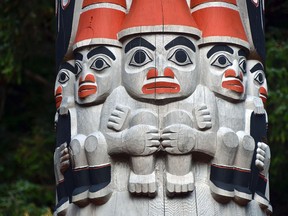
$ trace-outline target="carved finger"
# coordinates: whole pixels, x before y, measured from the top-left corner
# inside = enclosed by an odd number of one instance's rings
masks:
[[[205,115],[210,115],[210,113],[208,109],[203,110],[199,111],[199,115],[202,115],[200,116]]]
[[[159,147],[160,145],[160,141],[158,140],[149,140],[146,146],[149,147]]]
[[[118,123],[120,119],[120,117],[116,116],[110,116],[108,120],[108,122]]]
[[[257,159],[264,162],[265,159],[262,155],[258,154],[256,155],[256,159]]]
[[[65,161],[69,161],[70,156],[68,155],[70,154],[66,154],[66,155],[60,157],[60,163],[64,162]]]
[[[256,160],[255,163],[256,167],[261,171],[265,170],[264,169],[264,163],[261,161],[260,160]]]
[[[147,141],[148,140],[157,140],[157,142],[160,138],[160,134],[158,133],[150,133],[150,132],[146,134]]]
[[[257,156],[258,154],[263,156],[264,158],[265,156],[265,150],[264,152],[261,148],[257,148]]]

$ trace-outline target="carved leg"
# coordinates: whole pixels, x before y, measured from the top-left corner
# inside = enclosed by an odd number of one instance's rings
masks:
[[[90,182],[89,181],[89,175],[88,164],[85,153],[84,148],[84,144],[86,137],[86,136],[79,134],[72,139],[72,140],[70,144],[71,151],[72,153],[73,175],[75,185],[75,189],[73,190],[72,197],[72,202],[78,206],[83,207],[89,204],[88,194]]]
[[[251,164],[254,152],[255,144],[254,139],[249,135],[242,131],[237,131],[237,135],[239,139],[239,144],[234,164],[234,182],[235,202],[239,204],[240,205],[247,205],[247,203],[251,201],[252,197],[252,193],[250,189],[251,177]]]
[[[131,159],[131,169],[129,179],[129,183],[128,187],[131,194],[132,193],[147,195],[151,197],[155,197],[157,192],[157,188],[155,170],[155,156],[153,155],[149,155],[147,156],[132,156]]]
[[[55,149],[54,156],[54,166],[56,183],[57,199],[57,203],[55,209],[56,207],[55,213],[56,211],[57,216],[65,216],[66,214],[67,209],[69,205],[69,198],[65,189],[65,180],[63,175],[60,171],[60,153],[61,149],[59,147]]]
[[[112,192],[110,187],[111,177],[111,165],[107,151],[107,145],[104,137],[100,132],[94,133],[88,136],[85,142],[85,151],[87,159],[89,165],[90,183],[89,194],[89,198],[94,204],[99,205],[103,204],[107,202],[111,196]]]
[[[191,170],[192,166],[192,154],[184,155],[173,155],[169,154],[167,155],[166,164],[166,188],[167,196],[173,197],[175,195],[185,194],[194,190],[194,176]]]
[[[223,203],[229,202],[234,196],[233,175],[234,174],[233,169],[234,159],[237,149],[239,143],[237,135],[231,129],[222,127],[218,130],[217,135],[217,146],[215,156],[213,160],[211,165],[210,176],[210,188],[213,198],[217,201]]]

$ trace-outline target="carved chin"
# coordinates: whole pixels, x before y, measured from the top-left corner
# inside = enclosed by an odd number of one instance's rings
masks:
[[[180,91],[180,85],[176,83],[168,82],[155,82],[153,83],[145,84],[142,88],[142,92],[145,94],[172,94],[179,93]]]
[[[237,80],[230,80],[226,81],[223,81],[222,83],[222,87],[233,91],[239,93],[244,93],[244,87],[241,81]]]

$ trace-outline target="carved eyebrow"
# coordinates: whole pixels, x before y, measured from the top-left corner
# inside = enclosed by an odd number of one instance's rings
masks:
[[[153,51],[155,51],[156,47],[154,46],[146,40],[141,37],[138,37],[134,39],[129,42],[125,47],[125,53],[127,53],[127,52],[135,47],[142,46],[147,48]]]
[[[165,50],[167,50],[175,46],[180,45],[181,45],[185,46],[189,48],[195,52],[196,50],[195,45],[188,39],[182,36],[180,36],[176,38],[171,41],[165,46]]]
[[[247,52],[245,50],[241,49],[238,51],[238,55],[241,56],[247,57]]]
[[[70,71],[75,74],[76,74],[75,67],[70,64],[71,63],[65,62],[61,64],[58,71],[63,70],[61,69],[66,69]]]
[[[87,54],[87,58],[89,59],[95,55],[98,54],[104,54],[108,56],[113,60],[117,59],[116,58],[114,54],[107,48],[105,46],[101,46],[96,48],[95,48],[88,52],[90,53]]]
[[[76,53],[74,54],[75,60],[78,60],[82,61],[83,59],[83,55],[80,53]]]
[[[264,70],[263,66],[259,63],[258,63],[253,67],[251,68],[250,72],[253,73],[259,70],[265,71]]]
[[[230,53],[230,54],[234,54],[234,53],[233,49],[226,45],[216,45],[214,46],[209,50],[207,54],[207,58],[209,58],[215,53],[220,51],[224,51]]]

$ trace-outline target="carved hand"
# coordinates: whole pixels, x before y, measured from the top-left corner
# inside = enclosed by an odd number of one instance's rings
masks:
[[[257,147],[256,159],[255,163],[259,170],[265,175],[267,174],[269,169],[270,163],[271,154],[270,151],[270,147],[266,144],[262,142],[258,142]]]
[[[197,105],[194,109],[194,113],[196,120],[197,125],[199,129],[208,129],[212,127],[211,115],[209,110],[205,104],[200,104],[202,105]]]
[[[60,152],[60,171],[63,175],[67,169],[68,169],[70,165],[70,161],[69,159],[70,157],[69,152],[67,147],[67,143],[63,143],[59,148]]]
[[[168,153],[175,154],[181,154],[190,153],[194,147],[196,143],[195,135],[195,131],[190,127],[186,125],[180,124],[176,124],[166,127],[163,131],[161,137],[162,141],[162,145]]]
[[[123,141],[125,144],[126,151],[128,154],[135,155],[148,155],[153,153],[159,149],[160,145],[160,135],[158,130],[156,127],[148,125],[141,125],[141,124],[132,127],[128,129],[124,135],[124,137]]]
[[[111,114],[111,116],[109,117],[107,126],[108,128],[116,131],[120,131],[122,128],[126,120],[127,119],[130,112],[130,108],[125,106],[119,105],[118,104]]]

